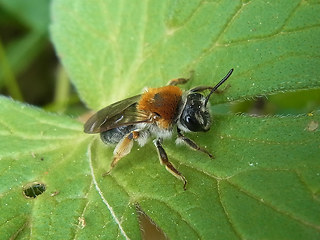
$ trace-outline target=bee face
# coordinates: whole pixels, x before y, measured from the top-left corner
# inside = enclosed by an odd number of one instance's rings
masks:
[[[205,106],[205,101],[206,99],[202,94],[198,93],[189,93],[186,98],[186,101],[183,109],[180,116],[179,120],[178,120],[181,125],[188,130],[194,132],[201,132],[201,131],[205,132],[209,130],[210,128],[211,123],[210,114],[207,106]]]

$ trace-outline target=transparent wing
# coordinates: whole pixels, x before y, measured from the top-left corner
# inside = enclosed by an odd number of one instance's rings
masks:
[[[100,110],[88,119],[84,126],[84,133],[99,133],[104,132],[108,130],[122,126],[130,125],[138,123],[148,122],[147,116],[142,113],[144,112],[138,111],[136,107],[141,95],[139,95],[129,98],[128,98],[110,105]]]

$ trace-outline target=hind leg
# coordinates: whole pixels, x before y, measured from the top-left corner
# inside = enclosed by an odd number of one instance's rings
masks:
[[[103,174],[103,176],[110,174],[111,170],[114,168],[121,158],[122,158],[128,154],[129,154],[133,146],[133,140],[137,139],[139,136],[139,132],[137,131],[132,131],[123,138],[117,145],[114,150],[113,155],[113,160],[110,166],[110,170]]]

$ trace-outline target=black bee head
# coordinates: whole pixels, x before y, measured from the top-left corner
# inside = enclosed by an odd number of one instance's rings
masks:
[[[205,104],[206,99],[202,94],[198,93],[191,93],[187,95],[185,104],[179,119],[180,123],[182,126],[190,131],[194,132],[207,131],[210,129],[211,123],[211,119],[209,111],[207,107]]]
[[[232,75],[233,69],[231,69],[227,74],[218,84],[211,88],[211,89],[210,93],[205,97],[197,91],[204,91],[197,88],[191,89],[189,93],[186,97],[185,103],[180,116],[178,120],[184,129],[194,132],[207,131],[210,129],[211,123],[211,117],[207,105],[210,97],[213,93],[215,91]],[[210,88],[203,88],[206,89],[210,89]]]

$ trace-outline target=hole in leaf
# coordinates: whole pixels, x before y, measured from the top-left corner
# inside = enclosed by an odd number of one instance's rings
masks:
[[[32,184],[27,184],[24,188],[23,193],[26,198],[35,198],[39,195],[41,195],[44,191],[45,193],[46,188],[45,184],[39,183],[30,183]]]
[[[168,238],[165,234],[156,224],[142,209],[140,205],[136,203],[135,205],[137,214],[138,214],[138,219],[140,227],[142,239],[146,240],[148,239],[167,240]]]

